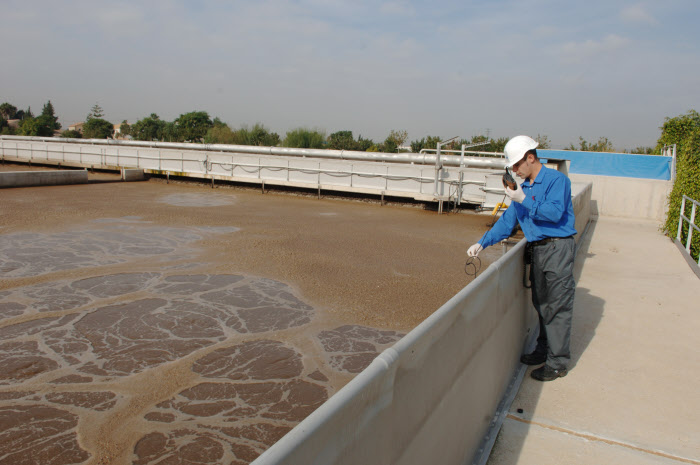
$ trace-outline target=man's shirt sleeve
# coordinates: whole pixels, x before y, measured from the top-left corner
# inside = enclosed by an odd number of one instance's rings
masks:
[[[501,216],[494,226],[490,230],[486,232],[478,242],[485,248],[490,246],[510,236],[517,221],[517,216],[515,210],[514,201]]]

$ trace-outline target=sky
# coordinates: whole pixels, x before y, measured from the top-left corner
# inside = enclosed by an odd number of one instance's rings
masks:
[[[636,1],[612,0],[478,0],[389,1],[341,0],[164,1],[0,0],[0,100],[38,114],[49,99],[63,127],[83,120],[97,102],[112,123],[133,122],[155,113],[168,122],[190,111],[206,111],[234,129],[259,123],[282,136],[298,127],[322,130],[328,135],[344,129],[381,143],[392,130],[408,131],[408,142],[430,135],[444,139],[484,135],[495,138],[524,134],[548,136],[553,149],[577,145],[581,136],[590,143],[606,136],[617,150],[656,145],[664,119],[700,109],[700,2],[696,0]]]

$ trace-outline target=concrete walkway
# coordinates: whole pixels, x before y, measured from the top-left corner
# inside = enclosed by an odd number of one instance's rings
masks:
[[[531,379],[528,371],[495,443],[488,465],[671,464],[687,463],[700,464],[700,282],[674,244],[660,232],[658,222],[602,217],[593,222],[579,252],[576,270],[577,285],[572,345],[572,367],[567,377],[543,384]]]

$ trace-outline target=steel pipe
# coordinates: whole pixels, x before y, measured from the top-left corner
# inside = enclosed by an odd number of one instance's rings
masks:
[[[232,152],[236,153],[281,156],[288,156],[331,159],[399,163],[407,163],[427,165],[435,165],[438,158],[436,154],[420,153],[396,153],[366,152],[342,150],[309,149],[236,145],[136,141],[127,141],[108,139],[90,139],[48,138],[17,136],[0,136],[0,140],[36,142],[47,142],[132,147],[144,147],[177,150]],[[464,157],[462,166],[480,168],[501,169],[505,168],[505,159],[481,157]],[[442,155],[439,158],[441,165],[452,166],[460,166],[460,156]]]

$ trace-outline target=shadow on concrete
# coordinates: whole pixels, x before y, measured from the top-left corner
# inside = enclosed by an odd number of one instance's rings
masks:
[[[124,181],[119,178],[115,178],[117,179],[88,179],[88,184],[96,184],[115,183],[119,183]]]
[[[596,334],[596,329],[602,318],[605,301],[591,293],[589,289],[584,288],[577,286],[575,297],[575,306],[572,329],[571,352],[571,364],[569,368],[571,370],[575,369],[576,364]],[[574,271],[574,276],[577,283],[578,283],[586,259],[594,256],[589,251],[591,241],[594,236],[597,222],[594,218],[589,224],[588,230],[585,236],[581,240],[580,246],[576,260]]]

